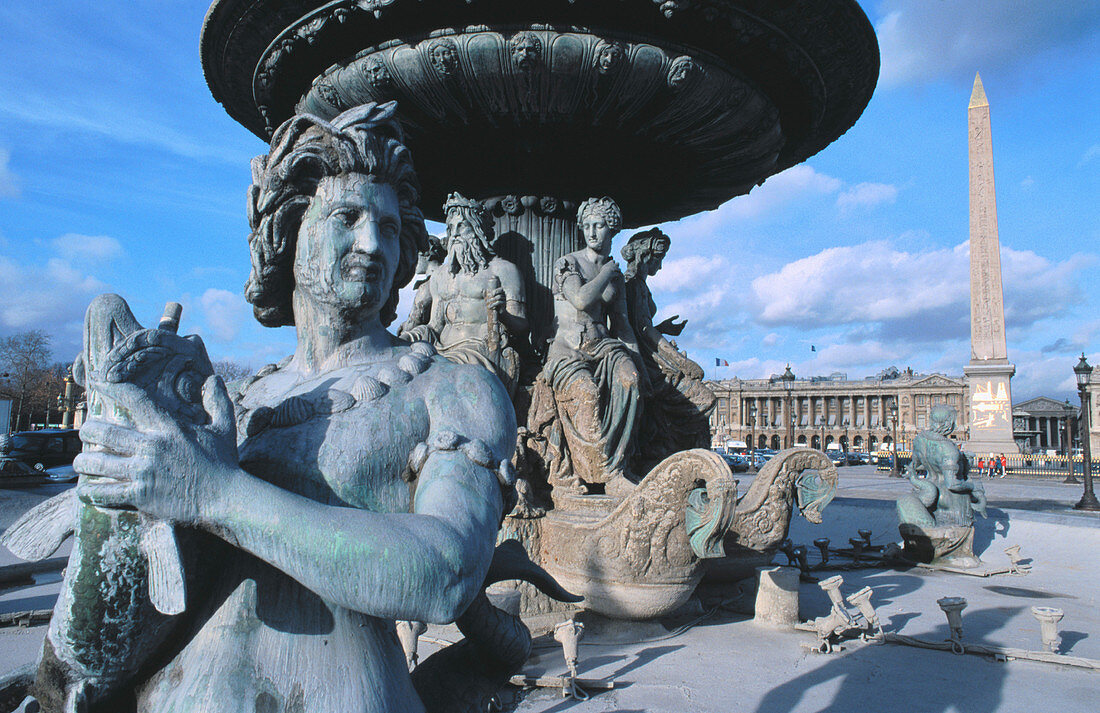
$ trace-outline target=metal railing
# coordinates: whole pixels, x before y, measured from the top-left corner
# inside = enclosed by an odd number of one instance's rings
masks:
[[[1069,475],[1071,464],[1074,473],[1079,476],[1083,475],[1084,458],[1080,453],[1071,457],[1064,455],[1014,454],[1005,456],[1005,475],[1019,477],[1037,477],[1064,478]],[[980,477],[990,477],[990,469],[988,465],[978,474],[977,464],[979,456],[970,456],[971,473]],[[1091,461],[1091,472],[1099,473],[1100,461],[1094,458]],[[999,467],[994,467],[993,478],[1001,474]]]

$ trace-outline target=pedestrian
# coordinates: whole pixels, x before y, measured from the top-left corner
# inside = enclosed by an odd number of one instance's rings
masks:
[[[979,457],[977,462],[977,466],[976,473],[979,478],[984,474],[985,462],[983,458]]]
[[[987,468],[986,477],[990,479],[995,478],[995,470],[997,462],[994,455],[991,453],[987,462]]]
[[[1004,478],[1007,472],[1007,458],[1002,454],[1000,461],[1000,471],[1001,469],[1000,477]]]

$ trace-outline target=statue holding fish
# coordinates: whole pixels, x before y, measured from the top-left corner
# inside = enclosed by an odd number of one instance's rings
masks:
[[[43,711],[133,710],[137,712],[271,710],[337,711],[483,710],[488,693],[525,660],[531,642],[525,629],[487,601],[483,586],[502,579],[526,579],[560,600],[571,598],[513,544],[495,545],[501,518],[514,502],[515,417],[507,392],[497,378],[483,368],[447,361],[429,343],[401,341],[385,329],[395,316],[398,288],[408,282],[426,240],[415,173],[391,104],[358,106],[328,121],[304,114],[291,118],[274,133],[269,153],[254,160],[249,202],[251,273],[245,293],[262,325],[296,327],[295,354],[228,389],[211,369],[200,339],[175,335],[172,310],[163,329],[142,330],[120,297],[100,297],[89,310],[82,376],[93,397],[75,467],[81,476],[73,497],[37,512],[76,529],[77,544],[32,691]],[[458,623],[475,655],[430,658],[411,676],[393,626],[398,621]],[[74,643],[74,615],[109,590],[122,603],[101,616],[100,649],[89,654]],[[5,543],[37,556],[60,543],[65,526],[13,528]],[[467,696],[448,694],[440,679],[463,680]]]

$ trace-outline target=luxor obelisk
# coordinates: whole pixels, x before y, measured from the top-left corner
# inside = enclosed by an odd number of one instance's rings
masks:
[[[980,77],[976,76],[968,109],[969,137],[969,164],[971,332],[972,353],[970,363],[963,369],[969,383],[970,433],[965,449],[977,455],[1018,453],[1019,449],[1013,438],[1010,381],[1016,370],[1007,357],[991,134],[990,109]]]

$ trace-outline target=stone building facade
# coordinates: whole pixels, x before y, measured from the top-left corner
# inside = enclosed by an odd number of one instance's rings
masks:
[[[1047,397],[1038,397],[1014,405],[1012,410],[1014,439],[1023,453],[1034,453],[1052,450],[1061,455],[1066,453],[1067,444],[1079,445],[1078,425],[1077,421],[1080,409],[1079,404],[1058,401]]]
[[[905,449],[915,434],[928,427],[930,410],[935,405],[945,403],[956,408],[959,420],[953,438],[965,441],[970,417],[965,378],[936,374],[918,374],[891,368],[874,377],[851,381],[843,374],[793,380],[789,393],[781,379],[731,379],[706,382],[717,395],[717,405],[711,416],[712,442],[717,447],[732,441],[752,443],[755,448],[781,448],[801,443],[817,448],[837,446],[845,450],[870,452],[894,441],[895,435],[900,447]],[[890,418],[891,404],[899,406],[896,429]],[[793,419],[793,441],[788,443],[787,418]]]

